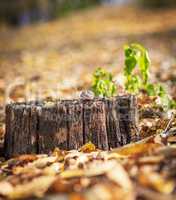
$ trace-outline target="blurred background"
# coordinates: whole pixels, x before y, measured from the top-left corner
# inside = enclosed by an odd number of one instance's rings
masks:
[[[158,8],[167,7],[171,6],[176,5],[176,1],[174,0],[119,0],[1,0],[0,5],[0,18],[1,22],[7,23],[13,25],[24,25],[35,22],[42,21],[47,21],[55,18],[64,16],[73,11],[88,8],[95,5],[105,4],[108,5],[113,5],[111,4],[117,5],[134,4],[148,8]]]
[[[0,136],[4,125],[4,104],[10,101],[17,101],[32,100],[38,98],[52,97],[57,98],[72,98],[78,97],[79,91],[90,88],[93,70],[98,67],[102,67],[106,68],[114,74],[117,83],[121,84],[123,80],[123,45],[130,42],[138,42],[142,44],[149,50],[149,54],[152,61],[150,78],[154,81],[159,81],[165,83],[171,95],[176,98],[176,0],[69,0],[1,0],[0,3]]]

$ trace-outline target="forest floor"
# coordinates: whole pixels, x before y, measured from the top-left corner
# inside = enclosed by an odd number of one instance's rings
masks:
[[[4,104],[12,100],[17,101],[31,100],[37,98],[55,97],[66,98],[78,97],[79,91],[90,88],[92,74],[96,67],[103,67],[111,71],[120,84],[122,80],[122,71],[124,64],[123,45],[130,42],[137,42],[142,44],[149,50],[149,54],[152,62],[151,71],[151,80],[165,83],[169,93],[176,99],[176,9],[172,8],[163,10],[143,10],[138,8],[114,7],[98,7],[86,11],[77,13],[51,22],[18,28],[14,28],[0,27],[0,104],[1,108],[0,119],[0,130],[2,137],[4,134]],[[89,155],[76,152],[67,153],[58,151],[53,156],[40,158],[33,156],[19,158],[11,163],[3,164],[1,188],[5,185],[8,189],[3,193],[0,188],[0,193],[9,198],[19,198],[26,195],[27,198],[32,193],[36,196],[42,196],[44,191],[49,189],[58,193],[69,193],[72,200],[81,199],[90,199],[93,194],[97,199],[101,199],[98,193],[102,193],[107,196],[106,200],[117,199],[175,199],[171,194],[175,194],[176,187],[174,167],[176,167],[176,153],[175,146],[171,148],[168,147],[169,142],[153,136],[151,139],[137,146],[111,152],[110,155],[105,152],[94,152]],[[155,134],[157,129],[163,129],[169,121],[158,118],[153,119],[142,119],[140,122],[145,137]],[[34,176],[38,177],[37,181],[33,180],[33,185],[29,185],[27,178],[21,178],[22,174],[29,173],[29,179]],[[55,167],[58,169],[63,168],[69,170],[64,173],[55,181],[55,176],[58,172]],[[84,159],[83,163],[88,166],[88,169],[79,169],[80,158]],[[20,188],[21,180],[23,180],[28,190],[24,191]],[[112,169],[120,170],[121,177],[117,174],[113,174]],[[7,170],[12,175],[8,180],[2,178],[7,175]],[[41,188],[39,183],[44,181],[48,182]],[[94,169],[96,164],[98,171],[87,171]],[[84,195],[80,194],[81,190],[85,191]],[[104,168],[100,167],[105,160]],[[46,166],[48,162],[51,163],[50,167]],[[112,192],[117,196],[111,197]],[[119,164],[113,162],[118,159]],[[105,179],[105,186],[101,183]],[[19,188],[12,188],[17,184]],[[43,171],[40,170],[43,162]],[[33,170],[33,176],[29,170]],[[90,175],[82,177],[86,173]],[[89,163],[89,159],[94,161]],[[119,181],[121,178],[125,181]],[[21,161],[16,164],[17,160]],[[172,141],[176,139],[172,137]],[[30,167],[27,163],[31,163]]]

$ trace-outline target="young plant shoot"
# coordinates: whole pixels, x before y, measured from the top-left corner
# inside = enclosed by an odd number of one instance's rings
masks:
[[[116,85],[113,81],[113,77],[112,74],[101,68],[97,68],[93,75],[92,91],[94,92],[95,96],[104,97],[111,97],[117,94],[117,89]]]
[[[133,94],[137,94],[141,91],[145,91],[149,96],[156,96],[160,97],[160,102],[164,110],[165,109],[169,109],[176,108],[176,102],[169,96],[164,87],[160,84],[154,84],[149,81],[149,75],[150,59],[148,53],[148,51],[141,45],[136,43],[132,43],[132,44],[124,46],[125,64],[124,69],[125,83],[125,87],[126,91]],[[117,87],[113,80],[113,75],[105,70],[101,68],[97,68],[93,75],[92,91],[93,91],[95,96],[104,97],[111,97],[116,95],[117,93]],[[139,73],[137,74],[135,73],[137,68]]]
[[[129,45],[125,45],[124,49],[125,57],[125,65],[124,69],[125,81],[125,87],[128,92],[133,93],[137,93],[142,89],[146,89],[148,84],[149,73],[149,69],[150,61],[147,50],[145,48],[138,44],[133,44]],[[138,65],[140,73],[140,75],[139,76],[134,73],[134,71],[137,67]]]
[[[162,105],[164,109],[168,109],[175,108],[176,106],[176,102],[173,100],[171,98],[167,93],[164,87],[160,84],[153,84],[149,82],[149,75],[150,59],[147,51],[142,45],[134,43],[135,44],[126,45],[124,46],[125,62],[124,72],[125,80],[125,89],[130,93],[136,94],[140,91],[142,90],[146,91],[149,96],[158,96],[160,97],[161,105]],[[135,70],[137,67],[139,71],[139,75],[135,75]]]

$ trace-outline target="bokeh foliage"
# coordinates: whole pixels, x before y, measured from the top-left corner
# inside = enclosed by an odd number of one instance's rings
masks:
[[[143,7],[156,8],[160,8],[167,7],[171,6],[176,5],[176,1],[174,0],[137,0],[139,4],[143,6]]]
[[[3,21],[7,22],[11,24],[19,24],[19,22],[24,15],[28,17],[32,22],[35,21],[40,20],[43,16],[47,19],[51,19],[55,17],[62,16],[74,10],[85,8],[96,4],[100,3],[101,0],[51,0],[53,1],[47,0],[12,0],[14,1],[8,0],[2,1],[0,1],[0,20]]]

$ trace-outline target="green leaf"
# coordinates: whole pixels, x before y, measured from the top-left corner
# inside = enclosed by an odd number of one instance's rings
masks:
[[[125,74],[130,75],[135,67],[137,63],[137,61],[135,57],[130,56],[126,58],[125,61],[125,68],[124,71],[125,69]]]
[[[149,83],[148,85],[147,83],[146,90],[148,95],[151,96],[156,96],[156,89],[154,85]]]
[[[149,71],[150,61],[147,50],[141,45],[139,44],[134,43],[130,45],[134,52],[135,50],[136,54],[136,57],[137,61],[140,71],[143,84],[146,85],[148,81],[149,75]]]
[[[145,90],[149,96],[156,96],[160,97],[160,100],[162,105],[164,109],[176,108],[176,101],[173,100],[167,93],[164,87],[160,84],[153,84],[149,82],[149,72],[150,62],[151,64],[147,50],[141,45],[136,43],[132,43],[132,44],[124,46],[125,62],[124,72],[125,80],[125,87],[128,92],[137,94],[140,90]],[[138,66],[140,74],[138,75],[135,74],[135,70]]]
[[[146,86],[148,82],[149,72],[149,68],[150,62],[147,51],[145,48],[138,44],[137,44],[133,43],[135,44],[126,45],[124,46],[125,62],[124,73],[126,81],[125,82],[126,89],[130,92],[135,93],[139,91],[140,89],[144,89]],[[134,71],[137,66],[139,67],[140,72],[140,76],[135,75]]]
[[[176,109],[176,101],[174,100],[170,100],[170,108],[172,109]]]
[[[128,77],[128,82],[126,82],[125,86],[127,91],[131,92],[129,93],[137,94],[139,92],[140,88],[141,82],[138,76],[134,75],[132,77]]]
[[[104,97],[110,97],[114,96],[117,92],[117,88],[114,82],[113,83],[113,78],[112,74],[101,68],[99,68],[94,72],[93,77],[92,89],[95,95],[95,96]]]

